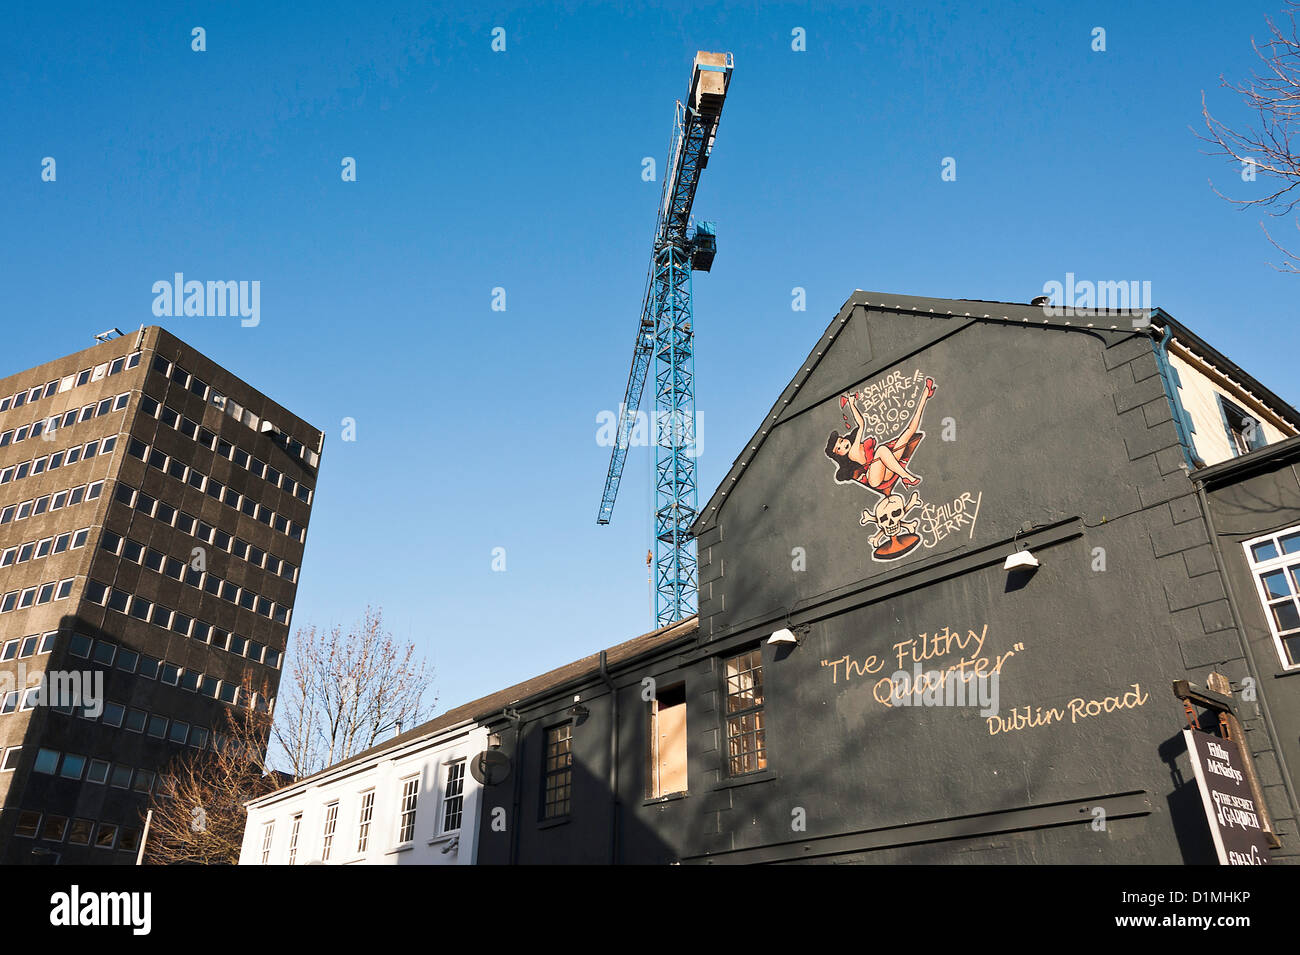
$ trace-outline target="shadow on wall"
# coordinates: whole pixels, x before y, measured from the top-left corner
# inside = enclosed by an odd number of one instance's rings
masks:
[[[726,850],[783,845],[782,861],[875,864],[1039,863],[1064,861],[1141,862],[1123,857],[1131,838],[1141,840],[1146,820],[1116,818],[1105,832],[1094,831],[1089,816],[1071,824],[1052,823],[1029,829],[918,842],[909,825],[945,819],[952,807],[969,804],[967,775],[943,771],[946,752],[966,745],[955,739],[912,762],[883,761],[869,731],[841,734],[833,745],[803,745],[798,752],[781,754],[791,765],[789,772],[734,788],[692,777],[687,796],[646,804],[643,773],[628,771],[628,762],[639,757],[644,738],[623,729],[620,786],[623,790],[616,849],[613,836],[612,801],[602,758],[596,773],[577,754],[572,765],[572,810],[563,820],[541,820],[541,722],[523,736],[523,761],[513,761],[511,778],[485,790],[479,861],[483,864],[612,864],[671,864],[680,860],[703,861],[713,852],[719,862],[740,861]],[[979,810],[991,814],[1022,809],[1027,803],[1088,799],[1106,794],[1078,780],[1062,789],[1061,752],[1039,746],[1019,777],[983,797]],[[829,850],[817,844],[822,838],[884,828],[899,831],[869,851]],[[1195,846],[1206,843],[1205,833],[1194,831],[1200,803],[1176,806],[1180,841]],[[929,796],[923,805],[916,802],[918,774],[923,774]],[[586,723],[595,737],[605,740],[605,724],[596,719]],[[790,823],[794,806],[807,825],[796,832]],[[518,810],[513,775],[522,768]],[[886,713],[871,722],[880,730]],[[955,726],[957,734],[972,727]]]
[[[1181,732],[1162,742],[1157,751],[1169,768],[1172,788],[1167,797],[1170,817],[1185,865],[1217,865],[1218,861],[1198,784],[1193,776],[1185,776],[1179,764],[1179,758],[1191,769],[1186,744]]]
[[[542,749],[544,738],[541,721],[531,721],[522,738],[522,759],[512,756],[511,774],[504,782],[484,788],[483,817],[479,838],[479,863],[484,864],[566,864],[610,865],[616,858],[620,863],[664,865],[677,861],[680,852],[637,815],[644,798],[639,788],[644,784],[640,773],[628,774],[629,754],[642,752],[643,740],[625,732],[620,740],[620,787],[625,793],[617,808],[612,800],[607,771],[608,723],[603,719],[586,719],[575,727],[575,733],[587,728],[590,738],[576,745],[572,764],[569,814],[555,819],[542,819]],[[598,744],[600,770],[593,772],[582,754],[587,744]],[[513,731],[501,732],[508,745],[512,742]],[[616,841],[614,821],[616,810],[619,822]],[[690,795],[676,804],[689,802]]]

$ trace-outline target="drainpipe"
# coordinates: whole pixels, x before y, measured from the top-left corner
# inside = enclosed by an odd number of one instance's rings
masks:
[[[606,651],[602,650],[600,654],[599,663],[600,676],[610,691],[611,705],[611,720],[609,742],[609,784],[612,800],[611,847],[611,864],[618,865],[620,858],[620,801],[618,787],[618,742],[619,708],[617,690],[608,671]]]
[[[514,775],[513,798],[511,816],[507,823],[511,830],[510,848],[508,863],[516,866],[518,857],[518,843],[519,833],[522,828],[521,806],[522,796],[522,762],[520,750],[523,718],[516,710],[505,707],[502,716],[514,724],[514,739],[512,771]]]
[[[1175,371],[1168,360],[1168,344],[1172,336],[1172,326],[1165,325],[1162,337],[1158,337],[1153,325],[1147,327],[1151,340],[1163,388],[1170,405],[1178,438],[1189,472],[1205,466],[1205,462],[1197,455],[1191,438],[1187,414],[1182,404],[1175,381]]]

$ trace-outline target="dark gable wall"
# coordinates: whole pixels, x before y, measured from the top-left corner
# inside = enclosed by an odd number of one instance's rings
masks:
[[[1010,861],[1203,861],[1212,850],[1180,734],[1186,722],[1169,683],[1219,670],[1238,682],[1248,673],[1194,489],[1187,477],[1149,338],[1127,331],[1087,331],[860,308],[843,311],[802,369],[812,369],[798,394],[784,396],[765,441],[700,529],[701,615],[706,651],[749,645],[790,622],[808,627],[805,643],[781,658],[764,648],[772,781],[726,792],[747,823],[726,839],[734,849],[859,830],[897,827],[959,815],[983,816],[976,828],[997,829],[994,811],[1023,810],[1044,826],[1054,803],[1083,800],[1114,815],[1106,831],[1045,829],[978,842],[979,852]],[[830,429],[844,430],[839,397],[896,373],[919,373],[938,387],[922,418],[926,436],[911,461],[924,502],[935,505],[979,497],[978,519],[890,563],[875,561],[860,516],[878,497],[859,486],[836,484],[824,448]],[[894,644],[945,631],[987,633],[982,654],[992,664],[1006,652],[999,690],[1002,719],[1060,710],[1059,722],[992,733],[989,721],[969,707],[891,708],[873,698],[873,687],[898,669]],[[886,837],[869,859],[966,860],[973,846],[958,841],[924,851],[894,848]],[[1043,564],[1031,578],[1014,578],[1000,567],[1018,531]],[[1119,698],[1116,710],[1073,719],[1070,702]],[[878,673],[845,677],[844,655],[860,667],[876,654]],[[948,666],[966,655],[951,645],[924,667]],[[807,833],[790,830],[795,807],[807,809]],[[1139,812],[1121,794],[1136,792],[1147,807]],[[1283,819],[1292,812],[1280,797],[1272,812]],[[806,554],[806,570],[794,569],[796,547]]]
[[[725,596],[725,623],[731,626],[858,581],[895,574],[922,561],[1010,538],[1025,523],[1048,524],[1083,515],[1093,522],[1140,508],[1138,484],[1161,477],[1154,461],[1129,459],[1151,441],[1177,443],[1171,420],[1149,427],[1164,405],[1149,340],[1128,333],[1108,352],[1100,334],[857,309],[842,335],[776,425],[713,521],[721,529],[726,572],[705,599]],[[982,495],[973,537],[967,529],[891,564],[872,561],[866,540],[874,530],[860,527],[861,512],[879,498],[864,488],[836,483],[823,447],[831,429],[844,431],[839,395],[897,372],[919,372],[935,379],[937,388],[922,417],[925,437],[911,462],[924,481],[916,488],[926,503],[948,504],[965,494]],[[1116,415],[1116,393],[1126,385],[1159,404],[1134,422]],[[1138,360],[1144,383],[1134,383],[1129,367],[1112,374],[1104,362],[1124,357]],[[806,549],[808,571],[792,572],[792,548]],[[953,441],[942,440],[945,418],[951,419]],[[702,617],[716,611],[717,603],[702,608]]]
[[[510,722],[491,719],[516,767],[510,781],[487,791],[479,861],[508,862],[514,842],[521,862],[789,861],[1202,863],[1215,856],[1181,735],[1185,717],[1169,683],[1219,670],[1239,685],[1249,671],[1195,489],[1187,477],[1149,338],[1127,332],[1092,332],[867,309],[849,304],[797,370],[809,380],[779,397],[757,454],[729,475],[700,525],[701,629],[698,635],[614,669],[619,698],[618,808],[609,787],[610,694],[598,678],[519,705],[525,731],[518,751]],[[927,435],[912,460],[926,503],[950,503],[964,494],[981,495],[977,522],[889,564],[873,561],[860,515],[876,498],[861,487],[835,484],[823,450],[830,428],[842,426],[839,395],[890,374],[919,371],[938,385],[922,423]],[[877,681],[896,672],[895,644],[946,631],[982,635],[989,667],[1005,654],[1000,689],[1000,717],[1060,711],[1059,721],[995,732],[974,707],[888,707],[873,696]],[[761,644],[765,680],[768,772],[727,779],[723,659]],[[646,800],[647,705],[640,696],[646,676],[663,686],[686,682],[689,795],[660,801]],[[538,824],[542,728],[563,717],[577,691],[591,713],[575,730],[574,807],[568,822]],[[1017,531],[1043,564],[1029,579],[1013,579],[1001,568]],[[764,641],[786,623],[807,631],[802,647],[779,651]],[[1292,811],[1274,775],[1270,805],[1279,825],[1294,834]],[[1071,701],[1104,701],[1112,696],[1119,708],[1071,719]],[[1042,316],[1028,307],[970,305],[975,310]],[[952,665],[966,655],[954,646],[925,667]],[[1272,744],[1260,731],[1250,739],[1264,766]],[[490,828],[494,806],[511,821],[503,832]],[[1104,831],[1090,826],[1097,806],[1106,812]],[[792,569],[795,547],[804,548],[806,569]],[[944,418],[952,418],[955,440],[943,441]],[[1105,570],[1095,570],[1096,548],[1104,548]],[[861,670],[846,677],[845,655]]]

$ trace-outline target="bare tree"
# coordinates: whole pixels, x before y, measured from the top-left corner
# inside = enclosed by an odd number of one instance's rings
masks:
[[[271,770],[265,758],[272,719],[265,684],[255,699],[251,679],[246,679],[240,695],[243,701],[257,700],[256,706],[228,706],[222,731],[214,730],[208,745],[174,760],[164,772],[150,802],[152,813],[143,860],[151,864],[237,864],[246,823],[245,803],[279,787],[287,778]]]
[[[346,629],[336,626],[324,631],[312,626],[299,630],[290,646],[290,654],[280,688],[273,738],[292,775],[303,778],[375,745],[386,731],[416,725],[429,713],[437,698],[427,700],[432,674],[425,660],[417,657],[414,643],[399,643],[384,627],[381,609],[367,608],[361,621]]]
[[[1198,137],[1212,145],[1210,155],[1224,155],[1240,163],[1242,181],[1253,181],[1260,175],[1269,183],[1269,194],[1249,199],[1233,199],[1214,188],[1217,195],[1244,208],[1262,206],[1273,217],[1288,215],[1300,199],[1300,193],[1291,194],[1300,184],[1300,156],[1292,149],[1291,136],[1299,131],[1297,123],[1300,118],[1300,38],[1296,18],[1300,3],[1295,0],[1286,0],[1285,16],[1290,28],[1279,26],[1272,18],[1265,18],[1272,38],[1261,44],[1252,39],[1252,45],[1262,64],[1262,69],[1245,84],[1233,83],[1220,76],[1221,86],[1240,95],[1257,116],[1257,124],[1237,130],[1212,117],[1202,92],[1202,112],[1209,135]],[[1300,258],[1275,241],[1261,220],[1260,224],[1270,243],[1284,255],[1287,261],[1273,267],[1286,272],[1300,272]]]

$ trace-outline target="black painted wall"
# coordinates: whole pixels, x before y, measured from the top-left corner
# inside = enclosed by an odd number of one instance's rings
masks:
[[[1295,767],[1300,766],[1300,670],[1286,669],[1270,631],[1247,560],[1243,542],[1300,524],[1300,447],[1293,438],[1289,452],[1241,475],[1236,468],[1207,483],[1210,522],[1241,627],[1247,637],[1246,645],[1235,644],[1257,682],[1257,700],[1243,701],[1241,716],[1254,749],[1256,766],[1271,806],[1284,806],[1295,794]]]
[[[697,525],[701,574],[700,629],[668,649],[613,669],[619,695],[617,782],[610,791],[610,693],[594,676],[520,707],[522,742],[516,749],[511,722],[495,720],[517,775],[489,791],[479,858],[484,862],[762,862],[766,861],[1191,863],[1213,861],[1212,846],[1180,733],[1186,722],[1170,682],[1223,671],[1237,685],[1251,673],[1194,484],[1188,479],[1150,337],[1140,332],[1043,325],[1041,310],[988,302],[907,301],[857,292],[820,339],[710,502]],[[863,515],[881,496],[858,484],[838,483],[824,449],[831,429],[844,431],[841,395],[875,385],[895,374],[915,377],[902,406],[928,376],[936,385],[920,426],[926,434],[909,463],[925,505],[978,502],[978,516],[957,521],[895,561],[876,560]],[[890,707],[882,683],[899,669],[896,644],[954,631],[974,647],[992,668],[1001,659],[998,720],[967,706]],[[752,777],[725,778],[722,659],[756,644],[764,648],[768,767]],[[679,799],[646,800],[647,676],[663,686],[683,680],[687,691],[690,792]],[[567,822],[538,825],[542,727],[564,718],[576,691],[591,712],[575,729],[575,796]],[[1279,857],[1295,856],[1294,806],[1277,773],[1270,773],[1269,804],[1287,842]],[[1027,545],[1042,564],[1032,575],[1002,570],[1006,555]],[[787,625],[801,633],[802,645],[776,650],[765,639]],[[951,643],[926,668],[954,665],[967,654]],[[1252,748],[1267,760],[1274,740],[1265,727],[1253,731]]]

